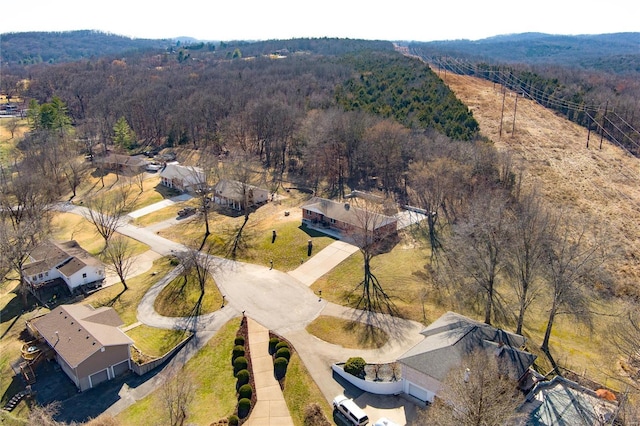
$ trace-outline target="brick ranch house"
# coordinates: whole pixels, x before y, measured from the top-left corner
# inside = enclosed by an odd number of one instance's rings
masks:
[[[38,340],[43,341],[55,351],[57,361],[61,368],[74,383],[80,391],[88,390],[103,382],[110,380],[130,370],[131,365],[130,346],[134,343],[119,327],[124,323],[112,307],[102,307],[95,309],[89,305],[60,305],[49,313],[31,320],[27,324],[28,331]]]
[[[337,232],[341,235],[347,235],[353,231],[362,230],[366,229],[373,232],[375,237],[381,239],[396,233],[398,224],[396,218],[372,212],[353,206],[348,203],[343,203],[317,197],[314,197],[302,206],[302,224],[316,228],[325,228]]]

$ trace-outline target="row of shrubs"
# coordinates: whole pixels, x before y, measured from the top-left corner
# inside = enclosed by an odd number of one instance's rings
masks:
[[[237,379],[236,384],[236,390],[238,394],[238,398],[237,415],[231,415],[228,420],[230,426],[236,426],[240,424],[240,419],[244,419],[249,415],[252,404],[252,397],[254,393],[251,383],[251,374],[249,370],[249,363],[248,359],[245,355],[248,350],[246,349],[244,336],[238,334],[234,341],[234,347],[232,351],[232,362],[234,375]],[[246,327],[246,319],[244,317],[241,327]]]
[[[276,380],[281,381],[285,377],[288,365],[291,355],[291,351],[288,343],[285,341],[277,337],[272,337],[269,341],[269,352],[272,356],[274,360],[274,373]]]

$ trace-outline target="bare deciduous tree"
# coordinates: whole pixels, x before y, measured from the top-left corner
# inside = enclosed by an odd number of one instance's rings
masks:
[[[132,196],[131,186],[127,185],[118,185],[111,194],[98,194],[86,199],[85,204],[87,208],[85,211],[85,218],[93,224],[97,232],[105,240],[105,248],[107,247],[112,236],[124,223],[124,217],[134,204],[136,198]]]
[[[559,219],[551,231],[551,237],[545,251],[547,293],[549,297],[548,319],[541,348],[556,371],[557,365],[551,354],[549,345],[555,320],[557,315],[568,314],[580,321],[590,325],[593,312],[590,307],[589,284],[607,280],[603,265],[609,254],[605,242],[595,226],[590,226],[584,221],[578,221],[572,217],[571,221],[564,219]]]
[[[120,279],[123,286],[123,291],[127,291],[128,287],[126,283],[126,279],[133,264],[133,248],[129,240],[125,237],[116,235],[111,240],[102,253],[103,260],[107,263],[108,267],[116,273]]]
[[[506,247],[510,238],[510,216],[506,206],[507,199],[501,190],[496,189],[479,194],[471,201],[466,218],[455,225],[451,236],[447,241],[446,255],[447,259],[443,266],[449,270],[444,273],[449,273],[458,286],[465,286],[458,294],[467,294],[470,285],[484,305],[484,323],[491,324],[493,315],[502,310],[497,286],[501,272],[506,262]]]
[[[482,350],[478,350],[465,357],[460,367],[451,370],[443,381],[441,390],[437,394],[435,403],[427,408],[422,418],[425,424],[440,426],[465,426],[517,424],[524,416],[516,410],[525,399],[517,388],[517,381],[510,377],[508,373],[502,370],[496,358],[489,352]]]
[[[510,282],[517,296],[518,310],[516,333],[521,335],[526,311],[537,295],[539,290],[538,285],[542,275],[545,260],[544,256],[546,244],[549,237],[548,233],[551,228],[550,222],[551,218],[548,212],[544,207],[537,193],[531,192],[521,196],[514,208],[513,232],[510,246],[508,250],[507,271],[511,278]]]
[[[353,291],[356,292],[360,289],[360,295],[355,307],[368,312],[381,312],[394,313],[396,309],[392,301],[371,269],[371,260],[395,242],[396,230],[392,218],[381,213],[382,205],[355,197],[352,201],[344,206],[346,210],[351,210],[352,223],[346,234],[358,248],[363,257],[363,278]]]
[[[181,372],[173,378],[166,381],[161,388],[163,406],[169,425],[174,426],[180,426],[184,425],[189,415],[189,407],[195,396],[195,387],[193,379],[187,373]]]

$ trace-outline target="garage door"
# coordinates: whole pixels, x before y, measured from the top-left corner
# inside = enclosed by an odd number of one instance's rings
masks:
[[[124,361],[121,363],[113,366],[113,371],[115,376],[117,376],[124,373],[129,370],[129,365],[128,361]]]
[[[91,385],[91,387],[94,387],[98,385],[98,384],[108,380],[108,373],[106,369],[99,372],[89,376]]]
[[[409,383],[408,394],[422,401],[428,402],[432,402],[433,398],[433,393],[411,383]]]

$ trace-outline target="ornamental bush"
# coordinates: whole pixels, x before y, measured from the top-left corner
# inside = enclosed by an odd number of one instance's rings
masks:
[[[238,390],[238,398],[240,399],[244,398],[251,399],[252,393],[253,393],[253,389],[251,385],[249,384],[243,384]]]
[[[244,346],[237,345],[235,346],[234,346],[232,354],[232,364],[238,357],[246,355],[245,354],[245,350]]]
[[[277,380],[281,379],[285,376],[287,369],[288,364],[288,360],[286,358],[280,357],[281,358],[276,358],[274,362],[274,374]]]
[[[276,352],[280,349],[283,348],[287,348],[288,350],[289,346],[288,343],[285,341],[280,341],[280,342],[276,344],[275,348]]]
[[[232,416],[229,416],[228,421],[229,426],[238,426],[239,422],[239,420],[238,416],[234,415],[230,415]]]
[[[236,336],[234,341],[234,345],[239,345],[244,346],[245,342],[245,340],[243,336],[239,335],[240,336]]]
[[[238,389],[242,386],[248,383],[249,383],[250,375],[249,371],[245,369],[239,371],[236,375],[237,381],[236,388]]]
[[[243,356],[239,356],[239,357],[235,359],[233,363],[234,371],[234,375],[237,375],[239,371],[246,369],[247,369],[248,365],[248,363],[247,359]]]
[[[360,378],[364,378],[365,374],[364,368],[365,370],[366,363],[364,359],[360,357],[350,357],[344,365],[344,371],[355,376]]]
[[[269,354],[272,355],[276,352],[276,345],[281,341],[276,337],[274,337],[269,339]]]
[[[282,347],[276,351],[275,356],[277,358],[281,358],[279,357],[285,358],[288,360],[290,360],[290,355],[291,357],[290,350],[286,347]]]
[[[246,398],[243,398],[238,401],[238,417],[240,418],[244,418],[249,414],[251,407],[251,400]]]

